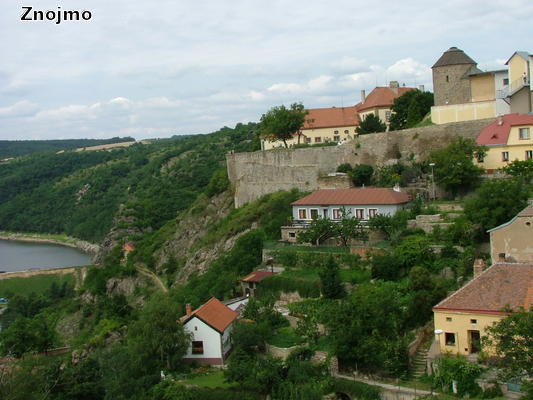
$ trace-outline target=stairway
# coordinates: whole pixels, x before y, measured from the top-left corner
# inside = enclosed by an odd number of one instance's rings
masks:
[[[410,373],[411,377],[416,379],[420,377],[426,373],[426,367],[428,354],[432,339],[431,335],[418,349],[413,358],[410,369]]]

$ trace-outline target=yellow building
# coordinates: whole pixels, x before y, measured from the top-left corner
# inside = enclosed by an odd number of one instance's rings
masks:
[[[533,60],[533,56],[526,52],[522,51],[516,51],[509,59],[506,63],[508,67],[509,89],[508,97],[510,105],[511,112],[526,113],[533,111],[533,97],[531,93],[531,86],[530,84],[532,72],[532,68],[531,64]]]
[[[484,158],[477,160],[478,165],[482,167],[489,173],[506,166],[511,162],[515,160],[523,161],[533,158],[533,115],[508,114],[500,117],[495,121],[486,126],[480,133],[476,140],[477,144],[486,146],[488,150]]]
[[[369,114],[376,114],[388,127],[391,114],[391,109],[394,99],[415,88],[399,87],[398,82],[392,81],[388,87],[375,87],[367,97],[364,90],[361,91],[361,102],[354,106],[309,109],[302,130],[294,134],[292,139],[287,140],[287,145],[291,147],[300,144],[318,144],[331,142],[342,143],[354,139],[357,135],[356,130],[362,120]],[[261,140],[262,150],[285,147],[283,141],[275,141]]]
[[[431,110],[432,122],[436,124],[490,118],[509,113],[511,109],[507,100],[509,90],[509,77],[506,69],[491,71],[482,71],[477,67],[477,63],[457,47],[452,47],[444,53],[432,67],[435,103]]]
[[[440,353],[447,353],[467,355],[475,354],[482,350],[482,339],[487,333],[487,328],[504,318],[511,312],[530,308],[533,300],[533,264],[507,263],[498,263],[483,271],[484,261],[478,260],[474,268],[474,278],[465,285],[442,301],[433,308],[435,331],[437,337]],[[490,349],[483,349],[484,350],[490,354]]]

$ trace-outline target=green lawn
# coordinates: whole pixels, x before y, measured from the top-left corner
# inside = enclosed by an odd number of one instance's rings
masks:
[[[179,382],[189,385],[195,385],[200,387],[217,388],[217,387],[224,388],[230,387],[236,385],[233,383],[227,383],[225,380],[222,369],[217,371],[210,374],[199,376],[184,380],[185,381]]]
[[[60,285],[67,281],[70,286],[74,286],[75,281],[73,273],[63,275],[59,274],[41,275],[37,275],[25,278],[13,278],[0,280],[0,297],[7,297],[8,293],[11,293],[19,295],[27,295],[33,292],[40,294],[45,292],[49,289],[53,282],[55,282]]]
[[[298,345],[303,343],[303,339],[298,335],[296,333],[291,327],[285,327],[278,329],[277,333],[268,339],[268,343],[271,345],[282,348],[286,348]]]

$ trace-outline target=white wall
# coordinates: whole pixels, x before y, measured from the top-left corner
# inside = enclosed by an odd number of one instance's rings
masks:
[[[503,82],[504,79],[508,79],[508,71],[499,71],[494,73],[495,84],[495,88],[496,94],[495,92],[496,104],[496,115],[504,115],[510,113],[510,106],[501,96],[504,94],[509,92],[509,85],[504,85]]]
[[[364,209],[364,220],[369,219],[369,209],[377,209],[377,214],[388,215],[393,215],[400,209],[404,208],[405,204],[399,204],[397,205],[369,205],[353,206],[355,205],[344,206],[345,209],[350,212],[350,217],[356,217],[356,209]],[[306,211],[307,220],[311,222],[311,209],[319,209],[319,217],[325,217],[333,219],[333,209],[338,209],[344,207],[337,205],[331,205],[326,207],[307,205],[303,206],[293,205],[293,220],[300,220],[299,215],[299,209],[305,209]],[[327,215],[323,212],[327,209]]]
[[[246,305],[248,302],[249,298],[247,297],[228,305],[227,306],[227,307],[234,311],[241,305]]]
[[[185,330],[191,334],[191,341],[203,341],[204,354],[192,354],[192,342],[184,358],[222,358],[221,349],[221,336],[217,331],[196,317],[194,317],[184,325]],[[225,333],[229,330],[228,328]]]

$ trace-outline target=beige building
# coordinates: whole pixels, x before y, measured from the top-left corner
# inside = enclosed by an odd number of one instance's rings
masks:
[[[483,271],[484,261],[477,260],[473,279],[461,288],[433,307],[434,315],[435,332],[437,339],[440,353],[447,353],[467,355],[478,353],[482,350],[482,338],[487,335],[487,328],[504,318],[511,312],[530,308],[533,300],[533,264],[507,263],[498,263]],[[490,349],[483,349],[484,350],[490,354]]]
[[[533,263],[533,206],[529,205],[515,217],[509,221],[488,231],[490,233],[491,255],[493,263],[499,261],[522,262]]]
[[[510,110],[514,113],[527,113],[533,111],[533,100],[531,83],[531,79],[533,67],[533,55],[523,51],[516,51],[509,59],[506,63],[508,67],[509,91],[508,96],[510,104]]]
[[[394,99],[415,88],[400,87],[398,82],[392,81],[388,87],[375,87],[367,97],[364,90],[361,91],[361,102],[354,106],[309,109],[302,130],[294,134],[292,139],[287,140],[287,145],[291,147],[300,144],[342,143],[352,140],[357,136],[356,130],[362,120],[369,114],[376,114],[388,127],[391,114],[391,108]],[[284,147],[283,141],[275,141],[261,140],[261,150],[267,150]]]
[[[437,61],[432,67],[435,103],[431,110],[432,122],[438,124],[480,119],[491,118],[511,112],[507,99],[509,81],[506,70],[488,71],[482,71],[477,67],[477,63],[461,50],[455,47],[450,47]]]
[[[521,161],[528,160],[533,158],[533,115],[508,114],[498,117],[497,120],[488,125],[481,131],[476,140],[477,144],[482,145],[487,147],[487,154],[482,158],[477,159],[478,165],[484,168],[489,174],[508,165],[512,161],[517,160]]]

